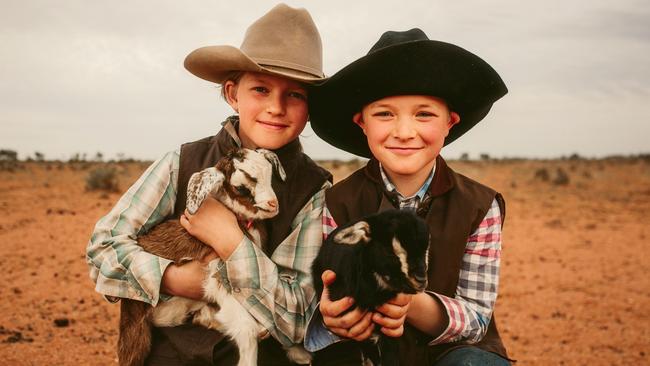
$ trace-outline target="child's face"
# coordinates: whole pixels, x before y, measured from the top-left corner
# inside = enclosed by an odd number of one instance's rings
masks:
[[[224,85],[227,100],[234,110],[238,112],[240,120],[239,129],[239,135],[244,147],[255,148],[278,149],[297,138],[304,128],[308,117],[307,97],[306,89],[298,82],[282,77],[259,73],[245,72],[237,84],[228,80]]]
[[[428,176],[450,130],[460,119],[457,113],[450,112],[445,102],[441,99],[429,96],[414,95],[412,96],[394,96],[381,99],[364,106],[361,112],[354,115],[353,121],[361,127],[367,137],[369,147],[374,156],[380,161],[387,174],[393,179],[407,176],[417,179],[424,179]]]

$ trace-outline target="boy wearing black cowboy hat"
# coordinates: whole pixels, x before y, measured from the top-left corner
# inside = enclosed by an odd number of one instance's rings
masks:
[[[291,365],[280,345],[287,346],[302,342],[307,319],[315,309],[316,296],[308,270],[322,240],[321,219],[325,189],[330,187],[331,175],[304,154],[298,138],[308,120],[307,84],[323,80],[321,39],[312,18],[305,9],[295,9],[281,3],[252,24],[247,30],[240,48],[224,45],[199,48],[186,56],[185,67],[195,76],[222,85],[222,95],[237,114],[226,119],[217,135],[186,144],[155,162],[96,226],[87,248],[87,260],[92,280],[96,282],[96,290],[114,302],[121,298],[135,299],[155,306],[169,294],[201,300],[203,296],[204,265],[211,260],[219,261],[221,281],[267,331],[270,336],[260,342],[259,364]],[[237,147],[270,149],[277,155],[286,173],[286,181],[272,180],[281,213],[267,221],[268,236],[264,248],[257,247],[242,232],[233,213],[213,199],[205,201],[195,216],[185,212],[186,191],[189,179],[193,173],[213,165],[230,150]],[[146,365],[237,365],[238,351],[232,342],[216,331],[187,324],[178,327],[158,328],[153,332],[153,346]],[[143,251],[136,241],[138,234],[169,218],[179,219],[188,232],[213,248],[216,255],[181,265]]]
[[[309,102],[312,128],[321,138],[338,148],[370,159],[368,164],[328,191],[323,222],[331,228],[389,208],[412,209],[426,221],[431,232],[427,292],[414,295],[401,294],[388,303],[367,314],[353,308],[350,298],[331,302],[324,291],[320,304],[321,321],[310,321],[305,346],[316,353],[313,364],[359,364],[362,356],[355,342],[339,342],[343,339],[365,340],[377,326],[385,335],[400,337],[400,365],[455,365],[462,361],[471,361],[475,364],[509,365],[508,356],[499,336],[493,311],[497,295],[501,244],[500,234],[505,212],[505,203],[499,193],[453,171],[439,154],[442,147],[457,139],[486,116],[493,103],[508,92],[498,74],[481,58],[455,45],[431,40],[418,28],[403,32],[386,32],[365,56],[347,66],[322,84],[312,87]],[[335,280],[335,273],[326,271],[322,276],[326,284]]]

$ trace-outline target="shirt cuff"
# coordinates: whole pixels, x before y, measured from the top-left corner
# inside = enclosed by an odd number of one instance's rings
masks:
[[[427,344],[431,346],[439,344],[449,343],[455,341],[462,329],[462,323],[457,321],[458,316],[456,314],[461,309],[453,309],[453,305],[450,298],[440,294],[430,291],[426,291],[426,293],[433,297],[443,306],[447,315],[448,323],[446,329],[437,337]]]
[[[258,289],[261,287],[260,282],[261,273],[260,272],[260,266],[258,262],[258,249],[248,237],[244,236],[242,240],[231,254],[227,260],[220,259],[216,267],[221,276],[223,284],[229,292],[240,293],[241,289]]]
[[[155,306],[161,298],[168,299],[169,295],[163,295],[160,291],[163,273],[172,261],[152,254],[144,251],[136,253],[129,267],[130,275],[126,277],[131,286],[143,300]]]
[[[323,323],[322,317],[317,304],[317,309],[309,320],[305,336],[304,345],[305,349],[310,352],[314,352],[319,351],[335,343],[342,341],[343,339],[330,331]]]

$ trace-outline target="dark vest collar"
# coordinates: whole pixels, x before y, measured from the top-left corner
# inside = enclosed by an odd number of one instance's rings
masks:
[[[452,177],[453,172],[449,168],[444,159],[439,155],[436,159],[436,169],[432,180],[427,192],[427,196],[418,209],[418,214],[428,211],[432,200],[443,195],[454,188],[454,181]],[[364,173],[366,177],[378,186],[383,193],[380,205],[380,211],[391,208],[397,208],[397,197],[395,193],[387,191],[383,182],[378,161],[373,157],[368,163],[364,169]]]

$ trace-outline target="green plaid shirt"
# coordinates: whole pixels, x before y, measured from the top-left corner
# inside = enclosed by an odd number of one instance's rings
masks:
[[[253,317],[284,345],[302,342],[307,322],[316,308],[317,300],[310,274],[310,267],[319,250],[322,240],[322,214],[326,189],[331,185],[327,181],[323,186],[300,211],[292,222],[290,235],[281,243],[270,257],[245,237],[227,261],[218,258],[221,277],[226,287],[230,289],[234,297],[247,308]],[[146,252],[137,244],[137,236],[172,215],[176,197],[179,163],[179,152],[174,150],[152,164],[121,198],[112,210],[98,221],[87,247],[87,262],[90,268],[90,277],[96,284],[95,290],[114,303],[121,298],[130,298],[155,305],[166,297],[160,291],[162,275],[171,261]]]

